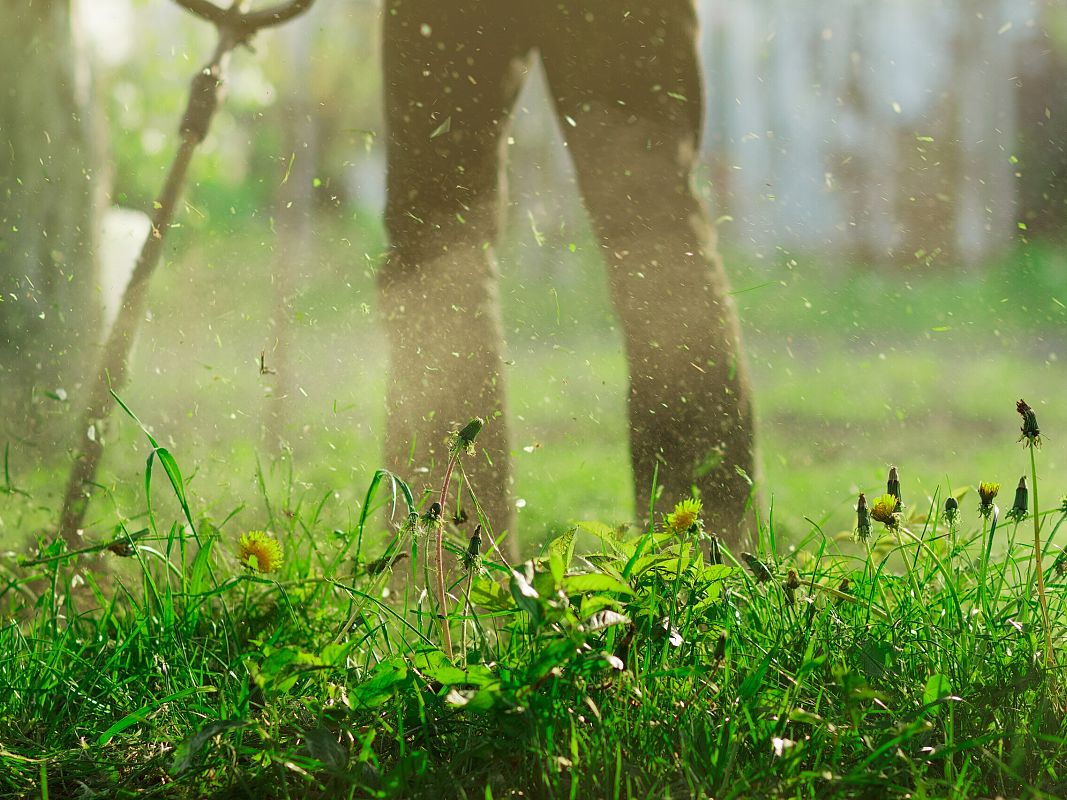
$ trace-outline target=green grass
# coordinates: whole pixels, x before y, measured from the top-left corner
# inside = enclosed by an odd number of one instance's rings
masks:
[[[877,523],[868,548],[846,548],[818,531],[787,543],[773,518],[764,516],[755,568],[737,552],[714,558],[699,523],[681,532],[580,522],[545,544],[537,558],[509,570],[489,551],[468,572],[455,560],[448,572],[454,661],[442,654],[428,554],[438,529],[411,507],[410,491],[385,473],[367,474],[353,518],[338,528],[326,522],[342,504],[328,483],[300,484],[284,459],[260,473],[261,516],[285,548],[285,562],[277,574],[257,575],[237,562],[240,508],[204,510],[159,433],[140,438],[141,464],[150,453],[137,516],[114,512],[81,554],[43,539],[35,556],[0,558],[0,796],[333,797],[858,797],[1062,797],[1067,791],[1067,730],[1062,645],[1067,612],[1058,538],[1067,513],[1045,482],[1047,453],[1036,453],[1044,506],[1030,505],[1020,520],[978,516],[976,497],[964,495],[958,525],[944,519],[940,493],[926,500],[904,477],[905,508],[894,532]],[[1041,521],[1054,652],[1047,654],[1032,570],[1032,516]],[[462,553],[473,522],[443,531],[450,551]],[[1013,472],[1031,466],[1011,431]],[[1013,481],[997,499],[1009,506]],[[375,566],[401,555],[391,570]],[[1041,416],[1046,440],[1056,434]]]
[[[780,253],[760,259],[727,252],[753,376],[764,467],[764,503],[775,502],[782,541],[808,536],[813,522],[832,535],[850,528],[854,494],[875,491],[890,463],[901,467],[916,497],[930,495],[937,486],[1017,481],[1010,422],[1001,414],[1020,397],[1042,398],[1038,410],[1049,429],[1067,429],[1067,408],[1053,400],[1067,394],[1067,307],[1067,251],[1031,244],[980,270],[932,268],[867,270]],[[367,217],[320,221],[315,250],[298,264],[287,333],[280,329],[271,287],[276,237],[266,223],[209,216],[175,231],[171,261],[159,272],[124,396],[167,435],[167,444],[193,476],[189,489],[198,506],[220,517],[242,505],[241,525],[265,526],[256,466],[293,474],[295,483],[332,490],[336,496],[325,512],[334,528],[347,524],[361,495],[363,480],[379,465],[386,359],[375,322],[373,270],[384,245],[380,228]],[[518,535],[530,552],[580,518],[622,522],[634,518],[626,453],[625,365],[596,249],[586,234],[575,231],[573,253],[566,242],[537,248],[526,229],[515,225],[500,253],[517,496],[525,500]],[[16,419],[5,424],[0,445],[9,444],[11,478],[31,495],[0,500],[0,545],[19,548],[28,533],[55,524],[82,387],[70,386],[65,404],[41,396],[38,413],[61,433],[60,447],[41,446]],[[143,460],[137,428],[117,423],[111,432],[100,481],[109,492],[90,508],[89,529],[120,512],[132,517],[140,504],[135,478]],[[1067,453],[1054,437],[1045,454],[1051,492],[1067,493]],[[291,376],[281,401],[273,377],[258,374],[260,351],[273,366],[286,354]],[[273,431],[280,430],[287,446],[279,450]]]
[[[488,556],[474,585],[477,619],[452,606],[457,665],[443,663],[427,572],[428,536],[405,528],[404,494],[376,480],[385,362],[374,330],[373,268],[382,243],[378,229],[357,221],[326,227],[301,267],[283,346],[292,368],[290,389],[280,401],[272,378],[257,371],[260,351],[278,365],[280,331],[265,267],[275,239],[267,226],[243,222],[223,237],[217,219],[180,228],[154,291],[125,398],[180,466],[188,519],[161,469],[158,452],[145,447],[144,434],[117,413],[88,521],[84,553],[74,556],[51,542],[67,458],[25,433],[38,422],[70,425],[78,410],[79,386],[66,403],[42,397],[31,425],[8,419],[4,478],[0,481],[0,796],[1060,797],[1067,793],[1062,671],[1066,579],[1053,568],[1063,537],[1066,265],[1064,252],[1032,245],[976,272],[858,270],[787,255],[748,260],[728,255],[757,393],[765,477],[759,555],[775,579],[760,584],[728,553],[722,566],[672,538],[621,527],[633,516],[625,436],[625,365],[589,237],[576,236],[576,247],[535,248],[519,231],[502,250],[519,536],[527,558],[540,553],[525,584]],[[1056,665],[1048,668],[1032,572],[1030,522],[1008,523],[1003,512],[991,537],[971,491],[961,496],[962,521],[954,532],[937,513],[945,496],[992,479],[1006,511],[1019,476],[1031,472],[1011,409],[1020,395],[1034,403],[1047,440],[1038,457]],[[886,467],[897,464],[904,482],[905,526],[923,544],[882,531],[871,552],[851,540],[857,492],[883,493]],[[272,531],[283,542],[287,560],[280,574],[259,577],[236,561],[236,540],[251,528]],[[388,551],[410,553],[392,573],[368,574],[367,566]],[[134,537],[135,558],[121,559],[104,547]],[[465,548],[469,527],[448,534],[452,551]],[[793,569],[800,584],[790,601],[783,583]],[[155,451],[153,481],[145,488],[145,459]],[[463,571],[452,569],[453,592],[463,593]]]

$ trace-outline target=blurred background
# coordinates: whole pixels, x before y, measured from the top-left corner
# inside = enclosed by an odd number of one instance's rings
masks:
[[[764,515],[771,501],[779,539],[798,539],[819,526],[832,535],[851,527],[856,492],[881,493],[889,464],[900,467],[905,502],[921,508],[933,493],[996,479],[1009,491],[1027,467],[1013,404],[1022,396],[1036,409],[1047,442],[1041,456],[1046,503],[1067,492],[1067,6],[1054,0],[700,0],[707,95],[703,169],[696,179],[719,226],[722,248],[741,312],[755,385],[765,473]],[[373,276],[386,245],[381,222],[384,180],[378,32],[380,8],[375,0],[318,0],[310,13],[234,53],[224,105],[197,157],[151,293],[124,399],[183,466],[195,513],[245,529],[266,524],[269,504],[322,503],[323,525],[351,525],[378,460],[384,410],[384,343],[376,327]],[[5,9],[0,35],[0,407],[4,471],[0,494],[0,546],[9,547],[56,524],[84,395],[175,148],[190,77],[212,52],[214,31],[167,0],[35,0]],[[521,537],[530,549],[575,520],[625,521],[633,516],[626,440],[625,365],[599,259],[541,78],[534,70],[522,94],[509,141],[509,224],[500,248]],[[88,528],[100,532],[144,514],[143,469],[149,446],[121,411],[113,416]]]

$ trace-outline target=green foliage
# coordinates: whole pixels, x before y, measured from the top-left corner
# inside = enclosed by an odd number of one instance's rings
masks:
[[[0,630],[0,721],[0,796],[18,796],[34,785],[56,797],[84,790],[124,798],[162,785],[169,796],[506,797],[778,796],[1062,796],[1067,786],[1062,652],[1046,656],[1029,550],[992,515],[967,534],[942,518],[937,496],[922,510],[903,508],[894,526],[877,526],[864,559],[849,558],[818,533],[782,554],[772,528],[761,528],[761,549],[743,559],[712,543],[699,522],[680,532],[659,527],[637,532],[584,521],[548,543],[539,557],[511,568],[486,557],[449,619],[464,644],[452,661],[437,647],[437,610],[426,587],[426,537],[409,488],[388,472],[375,473],[353,528],[327,532],[318,524],[323,504],[286,496],[269,503],[288,556],[276,581],[241,569],[232,551],[240,532],[193,515],[176,460],[163,460],[181,519],[163,525],[150,506],[148,529],[125,537],[131,557],[121,561],[107,544],[68,553],[61,542],[42,542],[37,559],[0,563],[7,623]],[[1049,614],[1057,642],[1067,621],[1062,569],[1048,569]],[[1045,528],[1048,555],[1067,510],[1042,511],[1034,505],[1030,516]],[[448,531],[448,549],[458,557],[467,543],[464,531]],[[1003,558],[989,560],[993,537],[1007,539]],[[454,593],[464,580],[457,559],[448,576]],[[384,547],[373,571],[365,550]],[[747,570],[741,561],[759,561],[767,575]],[[576,552],[579,532],[597,544]],[[165,452],[149,433],[152,456]]]

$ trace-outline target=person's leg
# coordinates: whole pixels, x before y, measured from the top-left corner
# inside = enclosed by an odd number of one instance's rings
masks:
[[[497,236],[502,194],[502,145],[511,109],[527,68],[520,37],[493,0],[387,0],[384,9],[384,88],[387,129],[387,227],[392,247],[379,276],[379,300],[391,350],[385,452],[387,465],[411,483],[415,492],[440,485],[447,459],[447,433],[478,415],[488,421],[477,442],[478,454],[464,465],[496,531],[514,528],[508,498],[510,475],[501,354],[503,343],[492,248]]]
[[[716,247],[714,228],[693,187],[692,174],[698,155],[702,108],[702,89],[697,52],[697,27],[692,0],[565,0],[547,13],[540,48],[553,99],[577,170],[579,185],[608,267],[614,305],[623,323],[630,374],[629,408],[637,515],[647,516],[654,471],[662,493],[656,507],[662,512],[697,489],[711,530],[736,544],[753,528],[745,509],[751,487],[743,474],[756,478],[752,409],[737,315]]]

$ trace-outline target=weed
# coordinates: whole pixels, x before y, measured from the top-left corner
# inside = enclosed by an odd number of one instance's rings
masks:
[[[993,540],[1003,540],[994,483],[980,484],[980,528],[968,531],[956,495],[903,508],[895,468],[886,495],[856,502],[861,554],[844,551],[818,530],[783,552],[769,516],[755,553],[734,554],[717,544],[709,558],[700,502],[684,501],[644,531],[581,521],[548,542],[537,557],[518,566],[505,563],[462,467],[457,440],[451,465],[482,527],[463,535],[446,511],[447,481],[429,508],[420,508],[405,484],[386,470],[375,473],[353,524],[330,532],[320,522],[331,495],[291,493],[269,499],[258,536],[233,530],[237,512],[219,522],[193,514],[178,461],[151,437],[144,484],[149,491],[155,463],[162,465],[178,505],[148,504],[142,525],[119,519],[115,532],[77,549],[42,539],[33,557],[0,560],[0,795],[224,797],[672,797],[1063,796],[1067,791],[1067,734],[1058,679],[1066,605],[1060,556],[1044,576],[1039,559],[1067,518],[1067,508],[1039,509],[1036,460],[1030,455],[1034,552],[1009,535],[1003,553],[994,556]],[[463,632],[453,653],[448,646],[454,624]],[[445,569],[444,552],[455,555],[456,570]]]

